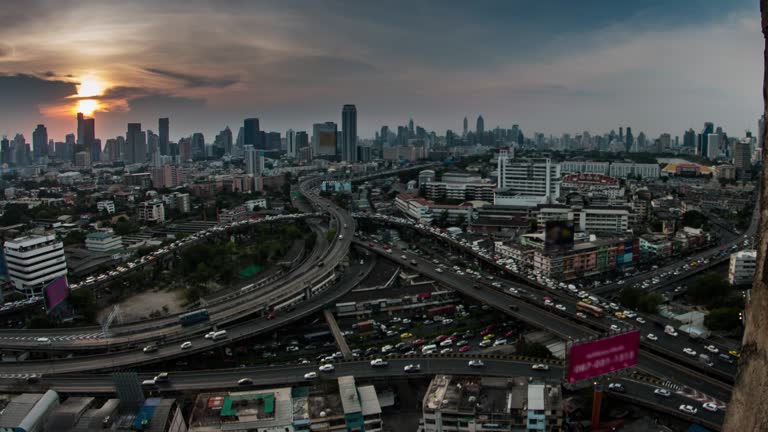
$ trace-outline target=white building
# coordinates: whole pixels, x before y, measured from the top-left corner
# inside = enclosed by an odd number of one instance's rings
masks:
[[[254,148],[254,147],[249,145],[244,147],[244,154],[246,169],[246,174],[257,174],[264,173],[265,169],[264,159],[263,152]]]
[[[731,285],[751,285],[753,280],[756,267],[756,253],[755,249],[750,251],[742,251],[734,253],[730,255],[729,270],[729,281]]]
[[[720,135],[716,133],[712,133],[707,135],[706,139],[707,141],[707,152],[706,157],[712,160],[719,156],[720,150],[719,151],[720,139]]]
[[[159,200],[153,200],[140,203],[137,208],[138,212],[138,219],[141,221],[161,223],[165,221],[165,214],[163,202]]]
[[[296,133],[293,129],[288,129],[285,134],[286,146],[286,155],[292,158],[296,158],[297,154],[297,150]]]
[[[626,178],[631,175],[644,179],[655,178],[659,178],[661,173],[661,169],[659,165],[654,163],[646,164],[630,162],[626,163],[622,162],[615,162],[610,164],[609,173],[610,176],[620,178]]]
[[[166,206],[170,209],[175,209],[182,213],[190,213],[190,197],[188,193],[184,193],[174,192],[175,193],[167,194],[162,196],[162,200],[165,206]]]
[[[62,242],[54,235],[31,235],[4,242],[4,248],[5,258],[9,277],[16,290],[29,296],[34,295],[41,295],[43,288],[52,281],[67,274],[67,266]]]
[[[108,232],[96,232],[94,233],[90,233],[86,236],[85,245],[89,251],[105,253],[116,250],[122,249],[122,237]]]
[[[584,161],[564,161],[560,163],[561,173],[565,174],[576,173],[587,173],[608,175],[610,163],[608,162]]]
[[[625,234],[629,229],[629,225],[631,217],[631,210],[627,207],[615,207],[601,206],[591,207],[556,205],[543,205],[538,208],[537,221],[538,225],[542,227],[550,220],[564,220],[573,221],[575,227],[578,231],[594,233],[602,233]]]
[[[97,204],[97,210],[100,212],[105,212],[109,214],[114,214],[116,210],[115,207],[114,202],[109,200],[104,200],[106,201],[98,201]]]
[[[258,208],[263,209],[267,209],[267,202],[266,198],[258,198],[260,199],[249,200],[244,203],[244,205],[248,211],[254,211],[254,209]]]
[[[498,179],[497,192],[495,196],[494,205],[507,205],[531,207],[556,201],[560,194],[560,182],[561,178],[559,164],[553,162],[549,159],[515,161],[509,157],[507,151],[501,150],[498,159]]]

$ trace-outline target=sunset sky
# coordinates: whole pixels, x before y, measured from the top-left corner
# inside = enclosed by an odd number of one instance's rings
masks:
[[[700,129],[705,121],[713,121],[734,136],[755,128],[761,109],[762,44],[757,0],[625,1],[524,0],[472,1],[327,1],[313,0],[245,1],[156,0],[150,1],[5,0],[0,15],[0,134],[24,133],[29,141],[35,123],[47,124],[50,137],[58,141],[75,129],[75,109],[95,110],[97,136],[104,139],[125,133],[127,122],[138,122],[157,132],[157,117],[170,116],[172,141],[200,130],[210,142],[216,132],[228,125],[236,132],[244,117],[259,117],[264,130],[310,130],[313,122],[338,121],[343,103],[357,104],[360,136],[369,137],[382,125],[406,124],[409,118],[442,135],[449,128],[460,132],[463,116],[484,115],[486,127],[521,125],[525,133],[603,132],[627,125],[651,135],[667,132],[681,136],[685,128]]]

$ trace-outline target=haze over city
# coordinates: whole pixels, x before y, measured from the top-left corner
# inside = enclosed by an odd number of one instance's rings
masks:
[[[268,1],[262,2],[154,1],[120,2],[32,0],[6,3],[0,15],[0,134],[30,133],[39,122],[47,125],[50,137],[60,140],[75,129],[74,113],[95,111],[97,136],[103,139],[125,133],[126,122],[155,123],[157,117],[172,117],[171,140],[199,132],[210,138],[227,125],[235,129],[244,117],[259,117],[266,130],[307,129],[317,121],[334,120],[339,106],[355,102],[360,112],[359,136],[369,138],[382,124],[399,125],[412,116],[419,124],[442,135],[446,129],[460,130],[462,117],[484,115],[487,129],[521,124],[526,130],[555,135],[580,132],[603,133],[623,123],[650,134],[673,133],[713,120],[733,132],[754,128],[760,100],[753,88],[760,81],[760,28],[753,1],[543,1],[480,1],[469,7],[463,2],[406,2]]]

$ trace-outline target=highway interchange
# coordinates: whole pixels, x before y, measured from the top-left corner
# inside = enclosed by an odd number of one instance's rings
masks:
[[[339,232],[319,259],[315,251],[299,268],[298,277],[275,287],[277,292],[269,301],[259,298],[260,304],[290,308],[290,312],[278,313],[274,319],[258,318],[226,328],[229,338],[217,341],[202,338],[202,332],[211,327],[199,328],[199,334],[183,339],[192,342],[192,349],[182,349],[177,340],[160,342],[158,352],[146,354],[137,349],[121,350],[107,354],[49,361],[29,361],[4,364],[0,372],[0,386],[7,388],[49,386],[63,392],[109,392],[113,389],[109,375],[77,375],[87,371],[123,369],[196,353],[276,329],[315,312],[338,299],[364,279],[370,269],[369,263],[358,265],[354,263],[345,271],[335,271],[349,251],[355,230],[353,216],[311,191],[323,178],[314,176],[301,180],[301,191],[320,211],[329,212]],[[358,246],[369,248],[411,270],[420,272],[444,285],[496,308],[511,316],[552,332],[565,340],[579,341],[610,333],[609,326],[619,320],[611,318],[582,318],[575,315],[575,298],[528,281],[521,284],[518,275],[511,275],[516,280],[503,280],[504,288],[499,289],[488,282],[437,270],[436,264],[419,256],[388,253],[384,248],[359,241]],[[652,392],[658,382],[652,384],[621,378],[627,390],[621,397],[718,429],[724,412],[711,413],[701,410],[692,418],[674,408],[682,399],[690,403],[691,392],[716,399],[722,408],[729,397],[736,366],[717,362],[711,370],[682,353],[682,347],[690,345],[683,337],[669,338],[659,329],[646,329],[636,323],[629,325],[622,320],[621,328],[640,326],[645,337],[651,330],[660,338],[654,342],[644,340],[637,370],[668,381],[667,385],[676,390],[669,399],[661,400]],[[365,379],[404,375],[403,365],[417,363],[421,365],[421,374],[447,373],[507,376],[531,375],[530,362],[504,358],[486,359],[484,368],[467,367],[467,358],[450,355],[423,358],[393,359],[388,367],[372,369],[366,360],[337,363],[336,374],[351,374]],[[304,374],[318,365],[303,365],[196,372],[174,372],[172,382],[164,390],[171,391],[231,387],[239,378],[250,377],[256,386],[303,381]],[[544,295],[565,306],[565,311],[556,311],[540,302]],[[540,377],[562,379],[562,369],[555,364]],[[24,383],[23,378],[32,374],[45,375],[39,383]],[[524,296],[513,296],[503,290],[513,286],[520,288]],[[253,308],[250,299],[241,301],[242,307]],[[11,338],[0,339],[3,348]],[[309,293],[306,297],[293,301],[298,295]],[[754,222],[748,231],[754,233],[756,226]],[[517,305],[516,310],[509,309],[510,304]],[[393,175],[397,171],[377,175]]]

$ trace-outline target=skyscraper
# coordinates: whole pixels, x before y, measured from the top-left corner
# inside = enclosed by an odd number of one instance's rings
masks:
[[[143,163],[146,159],[147,146],[146,143],[146,136],[145,132],[141,130],[141,123],[128,123],[126,137],[126,153],[125,162],[130,164],[137,163]]]
[[[258,118],[248,118],[244,120],[243,143],[244,146],[251,145],[255,148],[260,148],[264,145],[259,142],[260,129],[259,120]]]
[[[205,142],[203,134],[198,132],[192,134],[191,141],[191,149],[193,157],[198,156],[205,157],[206,154],[205,149]]]
[[[696,146],[696,134],[695,132],[692,128],[684,132],[683,139],[683,147],[691,148],[695,148]]]
[[[356,106],[351,104],[343,105],[342,116],[342,129],[343,133],[341,159],[350,163],[353,163],[357,161],[357,117]],[[410,124],[411,129],[413,126],[413,122],[411,119]]]
[[[32,135],[33,139],[33,160],[37,161],[40,158],[47,155],[47,146],[48,136],[46,127],[42,124],[38,124]]]
[[[98,161],[101,153],[101,148],[95,144],[95,119],[91,118],[85,118],[82,113],[77,113],[77,137],[78,139],[75,152],[85,151],[89,153],[91,161]]]
[[[288,129],[285,134],[286,142],[286,155],[294,159],[297,155],[297,151],[296,132],[292,129]]]
[[[10,152],[11,154],[10,142],[5,135],[0,141],[0,163],[6,164],[10,162]]]
[[[482,116],[483,115],[479,115],[477,119],[476,126],[476,131],[477,135],[481,135],[483,134],[485,130],[484,125],[484,120]]]
[[[263,151],[256,149],[253,146],[247,145],[244,148],[244,156],[247,174],[260,174],[264,172],[264,162]]]
[[[465,138],[466,138],[468,131],[468,120],[466,116],[465,115],[463,122],[463,133],[462,137]]]
[[[233,150],[233,140],[232,133],[229,127],[227,125],[224,130],[223,130],[217,135],[215,139],[214,146],[215,146],[223,150],[224,155],[231,155]]]
[[[414,122],[412,118],[409,120],[408,127],[409,137],[413,137],[415,136],[414,127]],[[342,127],[344,129],[345,129],[343,125]]]
[[[625,143],[625,147],[627,152],[631,151],[632,148],[634,143],[634,137],[632,133],[631,127],[627,127],[626,130]]]
[[[313,154],[315,157],[322,156],[336,156],[337,136],[337,125],[333,122],[326,122],[324,123],[317,123],[313,125],[313,133],[312,140]]]
[[[704,157],[708,157],[709,153],[708,148],[708,135],[714,133],[714,124],[711,122],[705,122],[704,127],[702,131],[698,136],[697,142],[696,155]]]
[[[706,138],[707,148],[707,153],[702,155],[713,161],[719,154],[720,134],[714,133],[709,133]]]
[[[751,170],[751,139],[746,139],[735,143],[734,152],[734,166],[736,169],[738,177],[743,179],[748,178]]]
[[[169,143],[169,118],[160,118],[158,126],[159,132],[159,149],[161,155],[166,155],[170,154]]]

